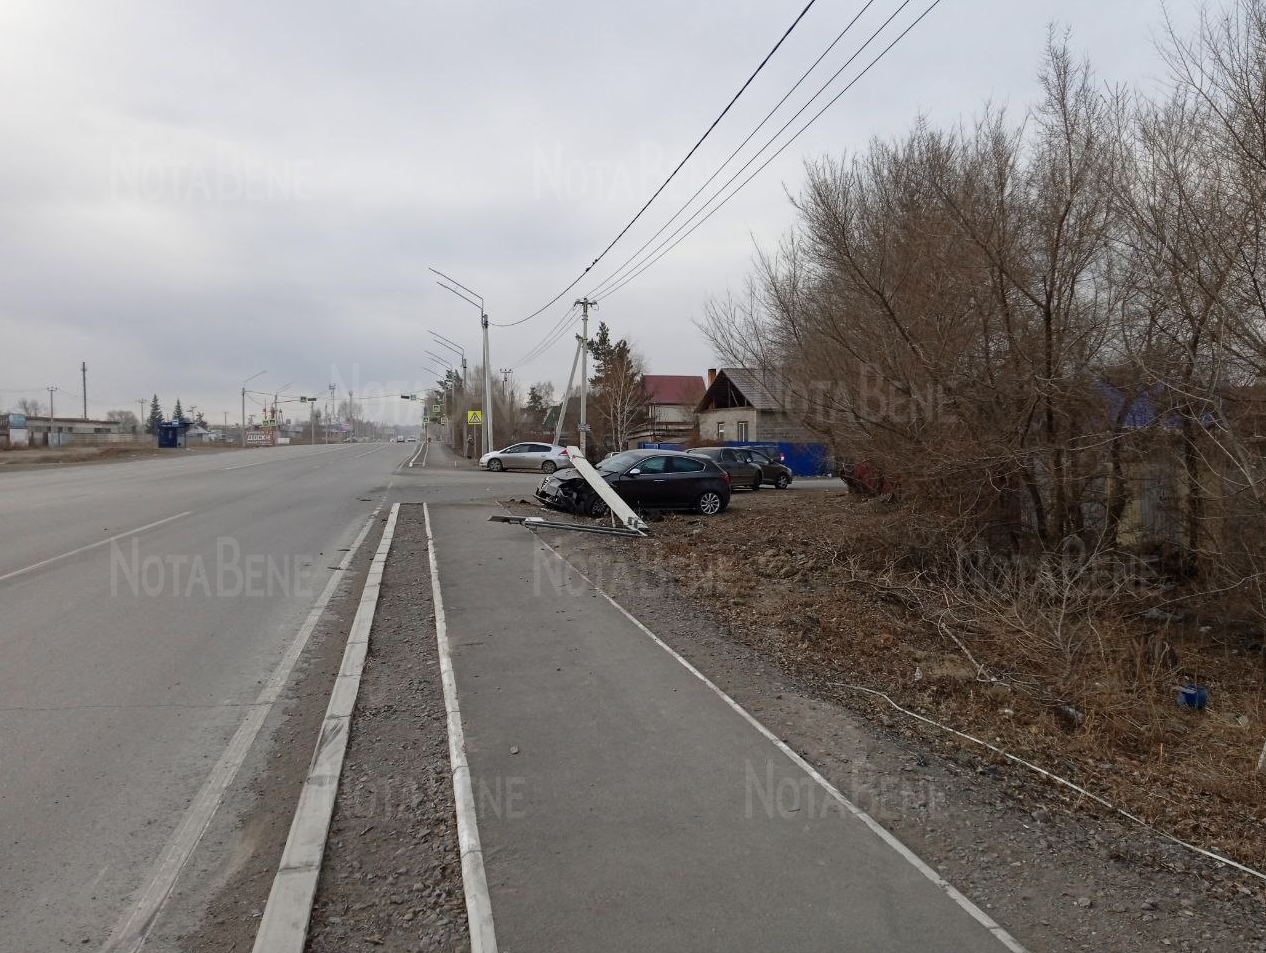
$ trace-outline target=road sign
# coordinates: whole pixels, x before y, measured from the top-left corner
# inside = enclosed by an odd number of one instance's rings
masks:
[[[467,425],[482,425],[482,410],[467,410]]]

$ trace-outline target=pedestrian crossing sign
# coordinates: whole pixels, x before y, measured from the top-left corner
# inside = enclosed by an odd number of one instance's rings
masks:
[[[482,410],[467,410],[467,425],[482,425]]]

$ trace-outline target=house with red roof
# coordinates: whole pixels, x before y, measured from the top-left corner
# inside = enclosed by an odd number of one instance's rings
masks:
[[[674,375],[646,374],[643,379],[649,402],[646,424],[630,436],[629,447],[634,449],[641,443],[685,442],[695,430],[695,410],[706,390],[703,377],[695,375]]]

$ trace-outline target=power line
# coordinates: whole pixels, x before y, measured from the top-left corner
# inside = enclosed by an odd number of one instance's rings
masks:
[[[554,346],[578,320],[578,312],[574,303],[562,317],[538,343],[522,357],[512,363],[511,367],[518,368],[540,356]]]
[[[605,300],[647,270],[684,240],[723,207],[788,147],[846,93],[874,66],[942,1],[934,1],[816,113],[727,196],[682,235],[673,240],[693,220],[746,169],[796,117],[792,118],[762,149],[715,193],[688,219],[663,242],[629,274],[600,296],[598,300]],[[894,18],[895,14],[858,50],[859,54]],[[905,0],[897,12],[910,2]]]
[[[817,1],[810,0],[716,118],[685,156],[641,208],[591,263],[566,287],[547,303],[522,319],[500,324],[491,323],[498,327],[511,327],[531,320],[555,304],[573,289],[605,256],[641,217],[689,160],[734,105]]]
[[[820,55],[801,75],[788,91],[730,154],[671,217],[613,272],[611,276],[594,289],[590,294],[601,294],[604,285],[608,284],[633,261],[680,216],[717,177],[768,122],[839,43],[876,0],[868,0],[861,9],[837,35]]]

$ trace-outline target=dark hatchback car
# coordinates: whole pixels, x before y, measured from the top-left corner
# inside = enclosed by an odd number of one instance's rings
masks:
[[[713,461],[677,451],[635,450],[613,454],[596,465],[596,470],[633,509],[695,510],[706,515],[715,515],[725,509],[730,500],[730,476]],[[571,512],[592,516],[604,516],[609,508],[586,481],[575,469],[566,469],[546,477],[536,491],[536,497],[547,505]]]
[[[752,454],[745,448],[721,447],[706,447],[689,450],[688,454],[711,460],[728,473],[734,488],[758,490],[765,481],[761,465],[753,459]]]
[[[736,448],[743,459],[747,459],[759,466],[762,472],[762,482],[778,489],[788,489],[794,478],[794,473],[783,461],[783,453],[776,448],[770,449],[763,447]]]

